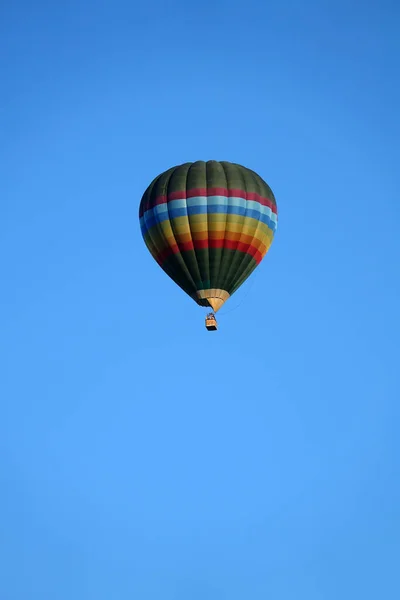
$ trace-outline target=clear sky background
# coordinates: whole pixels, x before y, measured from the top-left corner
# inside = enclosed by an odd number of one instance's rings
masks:
[[[400,5],[395,1],[237,1],[169,2],[88,1],[4,2],[0,11],[1,111],[0,120],[0,362],[0,600],[354,600],[397,600],[400,596],[399,306],[400,302],[399,184],[400,144]],[[238,162],[258,171],[273,189],[279,206],[279,228],[269,254],[246,284],[221,310],[217,334],[204,330],[205,312],[168,279],[145,249],[138,222],[138,207],[143,191],[158,173],[181,162],[212,159]]]

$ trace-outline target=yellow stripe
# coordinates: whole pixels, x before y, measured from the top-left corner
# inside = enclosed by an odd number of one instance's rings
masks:
[[[167,244],[174,243],[174,239],[178,242],[186,242],[193,238],[196,240],[211,238],[209,239],[219,239],[223,237],[233,241],[239,240],[241,235],[244,243],[247,243],[247,237],[254,237],[254,246],[259,241],[269,247],[273,238],[273,232],[267,225],[249,217],[239,217],[240,223],[237,215],[228,215],[235,217],[234,219],[220,220],[220,219],[207,223],[207,219],[205,215],[195,215],[191,218],[190,225],[187,217],[178,217],[173,220],[173,230],[170,221],[163,221],[159,226],[162,232],[162,236],[159,232],[157,226],[152,227],[145,235],[150,239],[154,239],[157,249],[162,249],[166,245],[163,237],[167,238]],[[226,215],[213,215],[219,217],[225,217]],[[207,231],[207,224],[210,226]]]

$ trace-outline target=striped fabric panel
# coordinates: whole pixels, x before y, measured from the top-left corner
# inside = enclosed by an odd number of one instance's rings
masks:
[[[249,201],[244,198],[240,198],[220,195],[218,196],[198,196],[186,199],[168,201],[161,204],[157,204],[153,207],[145,211],[140,219],[142,230],[146,231],[156,224],[169,219],[174,219],[178,217],[202,214],[207,215],[214,214],[234,214],[260,220],[267,225],[275,232],[277,225],[277,215],[276,210],[257,201]]]
[[[233,199],[236,198],[240,200],[255,201],[261,204],[269,207],[276,212],[276,203],[268,197],[264,197],[256,192],[246,192],[242,189],[212,188],[202,188],[188,189],[180,191],[175,191],[167,194],[163,194],[153,197],[150,202],[145,200],[141,203],[139,211],[139,217],[141,217],[146,210],[151,207],[169,202],[182,200],[182,201],[198,197],[229,197]]]
[[[268,207],[264,206],[257,202],[234,198],[218,196],[207,197],[197,197],[186,200],[175,200],[155,206],[146,211],[140,219],[141,231],[147,243],[161,227],[163,234],[154,257],[161,266],[167,254],[196,249],[225,247],[246,252],[254,256],[254,251],[261,244],[263,250],[261,254],[257,254],[257,263],[261,261],[267,250],[277,227],[277,214]],[[267,248],[263,242],[270,241]],[[228,221],[226,215],[232,215]]]

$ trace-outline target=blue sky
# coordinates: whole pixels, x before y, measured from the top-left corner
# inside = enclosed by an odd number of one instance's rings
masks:
[[[400,10],[397,2],[268,2],[108,2],[5,3],[0,14],[1,105],[0,252],[1,270],[0,403],[0,596],[2,600],[159,600],[268,600],[398,599],[400,539],[399,346],[399,206],[398,202]],[[167,278],[150,256],[141,238],[137,212],[142,193],[156,174],[180,162],[212,159],[238,162],[258,171],[273,189],[279,206],[279,228],[270,252],[248,282],[221,310],[217,335],[205,331],[203,311]]]

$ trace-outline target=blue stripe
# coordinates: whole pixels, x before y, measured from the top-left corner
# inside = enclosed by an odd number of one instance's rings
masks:
[[[142,231],[147,231],[156,225],[162,222],[156,218],[152,217],[147,219],[146,219],[145,223],[141,224]],[[260,221],[265,224],[274,232],[275,232],[277,228],[277,224],[269,219],[266,215],[262,215],[257,217],[256,216],[256,220]],[[246,215],[246,217],[252,217],[252,215]],[[165,222],[169,219],[164,219]]]
[[[246,215],[263,221],[263,217],[268,217],[269,221],[277,222],[276,215],[267,207],[260,205],[256,208],[253,208],[241,206],[234,206],[230,205],[199,206],[195,206],[176,208],[173,209],[164,205],[159,205],[147,211],[142,219],[155,217],[159,222],[173,218],[197,214],[233,214],[242,216]],[[252,204],[254,207],[254,201]]]
[[[270,208],[255,201],[248,201],[238,198],[228,198],[215,196],[208,198],[219,199],[220,203],[214,204],[207,203],[207,198],[191,198],[187,200],[188,206],[181,205],[187,201],[183,200],[171,201],[170,203],[157,205],[153,208],[146,211],[140,219],[140,223],[141,227],[147,230],[157,224],[167,220],[201,214],[229,214],[253,218],[266,224],[269,228],[275,232],[277,228],[277,216]],[[200,205],[193,202],[201,200]]]
[[[227,206],[220,205],[218,206],[192,206],[187,209],[183,207],[181,208],[171,209],[163,208],[162,210],[157,207],[148,211],[140,218],[140,222],[142,222],[147,218],[151,218],[156,216],[162,220],[196,214],[229,214],[244,215],[259,219],[265,216],[270,220],[276,223],[277,221],[276,215],[267,207],[260,205],[260,209],[256,208],[253,209],[236,206],[226,205]],[[262,210],[266,208],[268,210]]]

